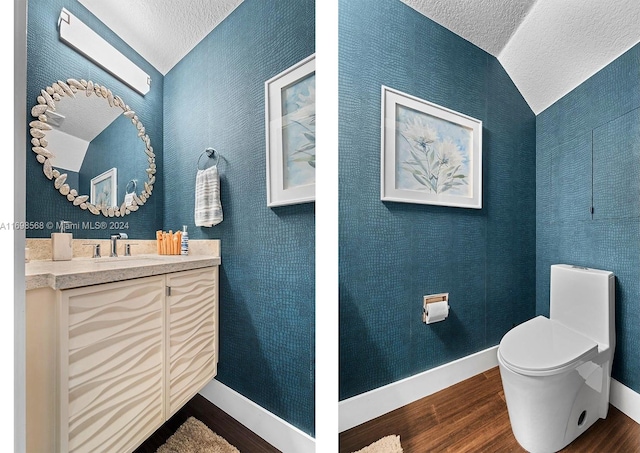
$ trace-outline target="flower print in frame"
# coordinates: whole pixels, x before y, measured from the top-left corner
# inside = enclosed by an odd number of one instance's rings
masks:
[[[382,113],[381,200],[389,201],[439,205],[482,209],[482,204],[482,121],[396,90],[382,86]]]
[[[269,80],[265,84],[265,98],[267,166],[267,205],[271,207],[309,202],[315,201],[315,168],[316,160],[315,135],[315,55],[311,55]]]

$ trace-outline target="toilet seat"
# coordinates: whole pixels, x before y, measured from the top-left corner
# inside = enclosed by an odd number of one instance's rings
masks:
[[[595,357],[598,352],[598,343],[572,330],[556,321],[547,318],[543,316],[538,316],[512,329],[505,335],[500,343],[498,351],[499,357],[508,368],[517,373],[529,376],[546,376],[559,374]]]

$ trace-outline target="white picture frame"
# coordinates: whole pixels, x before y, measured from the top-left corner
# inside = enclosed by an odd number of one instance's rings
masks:
[[[99,208],[104,205],[108,208],[118,206],[117,199],[117,168],[114,167],[91,179],[90,184],[90,203]]]
[[[315,201],[315,54],[313,54],[265,82],[266,171],[267,206],[272,207],[304,203]]]
[[[482,121],[433,103],[382,85],[381,96],[381,200],[386,201],[447,206],[482,209]]]

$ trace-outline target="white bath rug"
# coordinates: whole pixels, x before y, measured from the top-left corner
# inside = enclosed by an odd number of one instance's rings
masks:
[[[400,441],[400,437],[397,435],[391,435],[382,438],[379,440],[366,447],[353,453],[402,453],[403,451]]]

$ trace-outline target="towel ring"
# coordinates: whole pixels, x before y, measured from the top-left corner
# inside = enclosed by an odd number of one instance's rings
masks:
[[[132,179],[132,180],[128,182],[126,187],[125,190],[126,194],[135,193],[136,191],[137,185],[137,181],[136,179]],[[133,186],[132,190],[129,190],[129,188],[132,184]]]
[[[197,169],[200,170],[204,170],[204,168],[200,168],[200,164],[201,158],[205,155],[207,155],[209,159],[210,158],[214,159],[214,161],[213,166],[217,166],[219,159],[219,153],[214,150],[216,149],[210,148],[206,148],[203,153],[199,156],[197,164]]]

